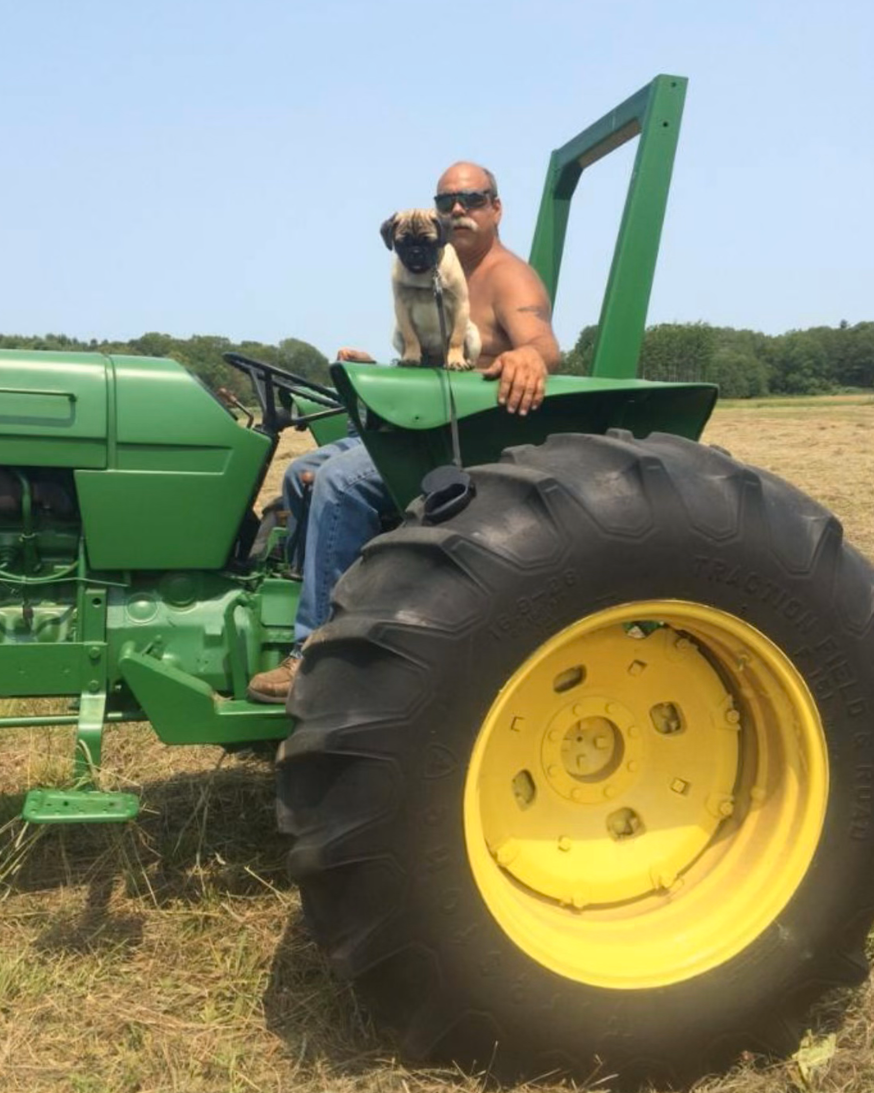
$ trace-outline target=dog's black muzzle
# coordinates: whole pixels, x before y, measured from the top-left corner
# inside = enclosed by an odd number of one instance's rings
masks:
[[[434,269],[438,265],[440,248],[440,244],[436,241],[422,239],[395,243],[395,250],[402,264],[412,273],[423,273]]]

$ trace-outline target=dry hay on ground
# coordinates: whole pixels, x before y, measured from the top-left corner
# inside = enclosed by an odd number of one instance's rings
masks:
[[[736,403],[717,409],[705,432],[703,441],[724,447],[740,460],[773,471],[822,503],[840,518],[849,541],[874,561],[874,399],[858,398],[852,400],[823,398],[810,403],[770,402]]]
[[[449,1071],[408,1070],[392,1058],[390,1042],[375,1033],[349,990],[332,979],[305,931],[296,892],[285,879],[282,840],[274,833],[271,771],[257,762],[226,757],[216,748],[163,748],[145,726],[112,729],[107,735],[106,762],[113,785],[140,789],[144,807],[139,823],[122,828],[24,829],[15,818],[24,786],[64,780],[71,751],[70,732],[39,730],[0,733],[0,817],[0,1093],[411,1093],[474,1093],[484,1082]],[[860,549],[874,558],[874,403],[821,400],[814,405],[742,404],[718,410],[704,437],[746,461],[774,470],[833,508]],[[793,1061],[761,1067],[752,1060],[697,1085],[694,1093],[865,1093],[874,1087],[874,1000],[867,990],[821,1005],[811,1019],[816,1037],[837,1032],[835,1055],[804,1080]],[[261,497],[277,493],[286,459],[310,446],[305,434],[285,434]],[[608,1075],[598,1075],[589,1088],[607,1091],[614,1087]]]
[[[314,447],[313,442],[308,432],[300,432],[293,430],[287,430],[281,434],[275,455],[267,474],[260,494],[259,501],[264,504],[281,493],[283,472],[291,460]]]

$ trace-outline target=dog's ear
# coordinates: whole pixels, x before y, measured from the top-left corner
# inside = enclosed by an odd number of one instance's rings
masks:
[[[437,246],[444,247],[449,240],[450,232],[450,224],[448,220],[435,214],[433,217],[437,232]]]
[[[380,229],[381,236],[386,246],[389,250],[393,250],[393,236],[394,230],[397,220],[396,212],[392,217],[383,222]]]

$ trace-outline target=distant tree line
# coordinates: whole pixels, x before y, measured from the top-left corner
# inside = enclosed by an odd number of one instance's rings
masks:
[[[823,394],[846,388],[874,388],[874,322],[794,330],[778,336],[699,323],[653,325],[646,330],[638,375],[651,380],[716,382],[723,397],[740,398],[790,394]],[[250,341],[236,343],[222,336],[198,335],[184,340],[160,333],[149,333],[128,341],[83,341],[63,335],[28,336],[0,335],[0,350],[11,348],[93,352],[170,357],[188,367],[212,387],[226,386],[244,401],[252,397],[245,378],[221,359],[224,352],[235,351],[320,382],[330,382],[327,359],[315,346],[294,338],[283,339],[276,345]],[[572,350],[564,354],[561,371],[581,375],[589,374],[598,327],[585,326]]]
[[[775,336],[700,323],[655,325],[646,330],[641,355],[639,376],[654,380],[704,381],[718,384],[723,397],[740,398],[780,395],[824,394],[847,388],[874,388],[874,321],[851,325],[842,321],[838,327],[816,327]],[[586,326],[581,333],[573,350],[565,355],[562,371],[583,375],[591,369],[597,326]]]
[[[222,354],[232,351],[257,359],[318,382],[330,382],[327,358],[311,344],[294,338],[287,338],[274,345],[253,341],[233,342],[223,336],[197,335],[185,340],[159,333],[147,333],[138,338],[127,341],[83,341],[63,335],[49,334],[42,336],[0,335],[0,349],[28,349],[164,357],[172,358],[190,369],[214,389],[224,386],[245,402],[251,401],[252,394],[249,381],[238,371],[223,361]]]

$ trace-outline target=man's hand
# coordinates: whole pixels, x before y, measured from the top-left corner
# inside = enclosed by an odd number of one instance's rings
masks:
[[[344,347],[339,349],[336,356],[336,360],[354,363],[375,363],[374,359],[365,351],[348,347]]]
[[[531,346],[523,346],[500,354],[482,374],[487,378],[500,379],[498,403],[506,407],[507,411],[525,416],[529,411],[538,409],[543,401],[548,370],[539,352]]]

